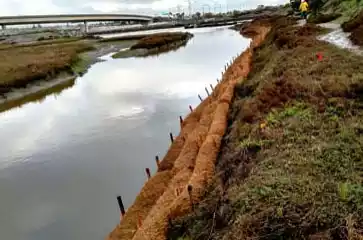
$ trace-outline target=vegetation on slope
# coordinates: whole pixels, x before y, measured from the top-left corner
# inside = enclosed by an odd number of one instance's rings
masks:
[[[347,32],[351,32],[350,39],[351,39],[353,43],[358,45],[363,46],[363,10],[360,12],[354,17],[347,21],[342,24],[342,26],[343,30]]]
[[[229,131],[224,138],[224,142],[216,167],[215,181],[206,191],[202,203],[197,206],[192,214],[175,220],[170,224],[169,239],[342,239],[363,239],[363,234],[363,110],[363,72],[362,57],[317,40],[315,35],[321,30],[312,25],[307,25],[301,28],[292,28],[293,22],[287,19],[272,20],[274,27],[263,45],[255,50],[252,69],[247,79],[236,87],[234,101],[229,118]],[[317,52],[324,56],[320,62],[316,56]]]
[[[359,11],[363,9],[363,1],[361,0],[327,0],[322,2],[324,2],[324,4],[322,7],[322,11],[325,13],[332,13],[337,14],[337,13],[342,15],[342,20],[345,21],[355,16]]]

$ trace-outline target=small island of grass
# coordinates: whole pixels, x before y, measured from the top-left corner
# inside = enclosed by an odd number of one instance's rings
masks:
[[[193,34],[186,32],[177,32],[173,33],[159,33],[146,36],[140,39],[137,43],[133,45],[128,49],[117,53],[113,55],[113,58],[143,57],[153,55],[157,55],[161,53],[166,52],[180,48],[181,46],[185,46],[189,39],[193,38]]]

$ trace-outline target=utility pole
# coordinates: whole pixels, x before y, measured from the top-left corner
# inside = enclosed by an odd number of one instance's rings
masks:
[[[191,0],[188,0],[188,8],[189,16],[192,16],[192,5]]]

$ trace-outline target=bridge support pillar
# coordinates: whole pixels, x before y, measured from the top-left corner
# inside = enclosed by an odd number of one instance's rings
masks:
[[[6,25],[4,24],[2,24],[1,27],[2,30],[6,30]]]
[[[84,21],[84,31],[82,32],[87,33],[88,33],[88,25],[87,21]]]

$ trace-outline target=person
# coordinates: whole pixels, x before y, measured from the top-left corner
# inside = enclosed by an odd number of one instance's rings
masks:
[[[305,19],[307,19],[307,16],[309,5],[306,0],[302,0],[300,5],[299,9],[301,13],[301,16]]]

